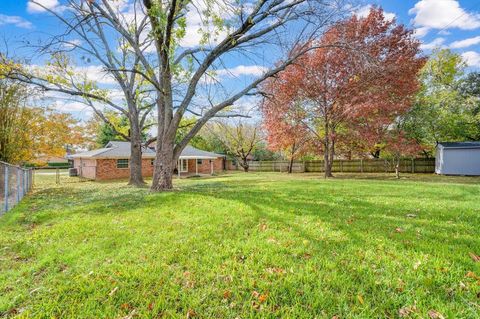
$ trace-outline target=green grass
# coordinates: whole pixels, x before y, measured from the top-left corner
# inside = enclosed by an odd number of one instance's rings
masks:
[[[55,175],[38,175],[36,190],[10,212],[0,218],[0,317],[81,318],[187,318],[314,318],[396,318],[403,312],[412,318],[427,318],[433,309],[447,318],[480,318],[480,262],[474,262],[469,253],[480,254],[480,179],[409,175],[398,181],[387,175],[369,174],[359,176],[343,175],[329,181],[311,174],[242,173],[209,178],[183,179],[176,183],[177,191],[155,194],[125,186],[125,182],[78,182],[76,178],[61,177],[62,185],[55,185]]]

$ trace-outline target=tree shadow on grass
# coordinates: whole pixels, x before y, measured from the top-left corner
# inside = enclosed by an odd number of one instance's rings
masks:
[[[428,196],[420,196],[407,200],[400,194],[393,196],[389,195],[388,200],[398,202],[387,204],[368,201],[361,197],[378,198],[383,196],[376,194],[340,194],[341,201],[333,201],[335,196],[331,196],[320,203],[313,203],[307,199],[312,194],[307,191],[287,193],[252,188],[245,190],[242,185],[232,185],[223,188],[220,183],[207,185],[187,187],[185,191],[195,193],[200,193],[213,199],[219,199],[238,202],[248,207],[256,214],[258,222],[265,220],[281,224],[285,227],[293,229],[297,235],[307,240],[313,241],[317,240],[315,232],[309,232],[304,228],[292,222],[292,214],[301,217],[308,217],[311,222],[318,220],[327,224],[330,229],[341,232],[350,243],[354,242],[356,246],[360,248],[372,241],[372,236],[402,247],[417,250],[420,246],[426,253],[436,253],[436,247],[431,242],[438,242],[451,247],[467,249],[478,244],[474,236],[469,237],[465,235],[452,238],[451,234],[461,231],[465,234],[474,235],[479,226],[470,219],[475,216],[466,215],[458,216],[459,212],[444,208],[433,209],[426,207],[419,212],[415,210],[422,201],[429,200]],[[460,203],[465,199],[465,195],[450,195],[442,200]],[[421,245],[424,237],[429,244]],[[408,217],[412,212],[416,212],[413,217]],[[287,215],[282,217],[282,211]],[[408,233],[403,231],[409,229]]]
[[[171,214],[173,219],[155,226],[167,228],[171,247],[175,246],[174,255],[160,258],[169,266],[173,264],[181,269],[191,263],[211,262],[212,273],[221,272],[222,267],[230,267],[248,273],[249,278],[265,279],[263,267],[269,267],[270,260],[284,260],[285,264],[304,275],[311,272],[310,277],[299,277],[295,284],[302,289],[319,288],[318,281],[323,280],[321,293],[342,292],[342,297],[334,300],[347,307],[350,301],[346,298],[344,289],[349,289],[354,301],[358,293],[362,293],[367,303],[376,300],[375,292],[381,290],[384,297],[389,287],[380,287],[371,282],[377,279],[366,273],[374,261],[367,259],[362,269],[366,254],[378,254],[378,263],[391,259],[399,268],[397,272],[387,271],[385,276],[399,277],[405,273],[406,259],[411,256],[424,254],[435,255],[445,260],[454,260],[464,266],[468,263],[460,258],[457,251],[467,251],[468,247],[478,247],[478,240],[467,234],[475,234],[478,222],[464,223],[473,217],[474,212],[457,218],[462,224],[460,230],[458,225],[447,222],[458,217],[455,211],[440,207],[421,206],[423,200],[431,199],[431,195],[421,195],[403,200],[402,189],[382,184],[383,194],[379,194],[379,189],[361,189],[361,182],[352,191],[334,183],[318,183],[306,182],[301,185],[291,185],[287,179],[280,182],[249,180],[220,181],[196,182],[180,186],[181,192],[153,194],[144,189],[138,190],[114,183],[84,185],[80,188],[57,188],[42,190],[32,195],[32,199],[21,204],[29,216],[42,215],[33,222],[45,224],[82,215],[93,217],[98,215],[119,216],[136,211],[144,211],[142,217],[158,214]],[[133,257],[138,258],[139,243],[130,243],[138,234],[117,229],[107,230],[95,243],[95,250],[106,250],[97,256],[112,256],[118,248],[125,248]],[[299,303],[308,303],[302,296],[293,295],[294,298],[283,298],[279,304],[292,307]],[[243,254],[262,254],[268,251],[274,256],[254,261],[247,260],[245,268]],[[444,201],[456,201],[469,200],[468,195],[451,194],[447,191],[442,194]],[[293,240],[293,245],[280,247],[267,244],[270,237],[282,236],[283,243]],[[115,249],[104,248],[98,243],[102,241],[103,236],[109,236],[115,239]],[[446,299],[443,285],[429,289],[429,293],[437,293],[445,304],[453,300]],[[218,245],[224,240],[235,246],[235,252],[222,253]],[[283,287],[292,294],[295,290],[285,281],[272,279],[271,283]],[[345,278],[346,288],[342,287],[340,282],[328,281],[328,277],[339,274]],[[182,220],[182,214],[189,214],[189,205],[197,205],[198,209],[192,211],[193,219],[186,221]],[[242,227],[221,227],[227,218],[238,222]],[[225,203],[225,209],[210,209],[209,204],[216,202]],[[419,205],[421,209],[414,219],[405,216]],[[210,237],[207,230],[218,228],[220,235]],[[325,259],[334,264],[334,269],[325,268]],[[451,236],[461,230],[465,231],[465,237]],[[228,210],[246,207],[245,213]],[[418,292],[414,291],[405,293],[416,298]],[[425,229],[419,238],[416,229]],[[263,223],[268,225],[267,231],[261,229]],[[309,263],[314,268],[301,268]],[[357,282],[359,287],[366,290],[357,292]],[[209,259],[210,255],[216,255],[217,259]],[[306,291],[306,295],[313,296],[312,292]],[[404,232],[395,231],[400,226]],[[203,249],[193,253],[198,246]],[[293,256],[305,252],[305,256]],[[149,242],[148,236],[141,241]],[[115,237],[121,232],[124,237]],[[379,309],[388,308],[379,304]],[[187,260],[178,256],[189,256]],[[213,244],[203,246],[207,241]],[[443,279],[437,274],[437,281]],[[412,264],[416,260],[406,260]],[[403,299],[395,296],[395,301]],[[453,248],[457,253],[451,254]]]

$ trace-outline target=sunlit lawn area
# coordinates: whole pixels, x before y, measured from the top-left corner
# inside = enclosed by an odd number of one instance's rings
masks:
[[[161,317],[236,318],[374,318],[395,317],[427,318],[442,314],[446,318],[480,318],[480,262],[473,261],[480,252],[480,179],[407,174],[400,182],[387,175],[340,176],[331,180],[324,180],[317,174],[237,173],[206,179],[182,179],[176,183],[177,191],[158,194],[125,186],[125,182],[82,182],[62,175],[61,185],[55,185],[55,175],[37,175],[35,191],[18,206],[0,219],[0,316],[54,318],[157,318]]]

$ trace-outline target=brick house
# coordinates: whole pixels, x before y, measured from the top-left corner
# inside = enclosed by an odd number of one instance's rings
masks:
[[[74,166],[77,170],[78,176],[94,180],[116,179],[121,178],[128,178],[130,173],[129,167],[130,149],[130,142],[125,142],[111,141],[103,148],[76,154],[70,156],[74,161]],[[179,160],[175,169],[175,173],[179,175],[189,175],[212,174],[225,170],[226,164],[225,156],[220,154],[200,150],[188,145],[181,153]],[[150,178],[153,174],[155,151],[150,148],[144,148],[142,152],[142,175]]]

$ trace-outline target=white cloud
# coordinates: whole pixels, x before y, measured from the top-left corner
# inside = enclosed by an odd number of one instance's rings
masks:
[[[417,38],[422,38],[426,35],[427,35],[430,30],[428,27],[419,27],[414,30],[414,33]]]
[[[82,43],[83,42],[79,39],[75,39],[71,40],[67,40],[63,43],[63,47],[67,49],[71,49],[77,47],[75,46],[80,46]]]
[[[262,66],[256,65],[251,65],[247,66],[243,65],[240,65],[235,67],[226,69],[217,70],[216,73],[221,76],[235,77],[244,76],[260,76],[265,73],[268,69],[268,68]]]
[[[2,25],[6,25],[10,24],[21,28],[30,29],[34,26],[30,22],[18,16],[11,16],[0,14],[0,26]]]
[[[474,51],[468,51],[464,53],[463,52],[462,56],[468,66],[475,67],[480,67],[480,54]]]
[[[358,17],[363,18],[367,17],[369,14],[372,7],[372,5],[366,5],[359,8],[359,9],[354,12]],[[394,13],[388,12],[384,12],[384,15],[387,20],[392,20],[396,18],[396,14]]]
[[[455,41],[450,44],[450,48],[455,49],[466,48],[471,46],[476,45],[480,43],[480,36],[475,36],[477,37],[470,38],[463,40]]]
[[[59,111],[66,112],[78,112],[83,111],[89,108],[89,106],[88,106],[83,103],[77,101],[73,101],[63,100],[56,99],[53,103],[54,108]]]
[[[113,76],[109,74],[105,70],[103,66],[97,65],[93,65],[89,66],[76,66],[74,69],[77,74],[82,74],[86,76],[89,80],[97,82],[99,84],[115,84],[117,83]]]
[[[92,65],[88,66],[77,66],[73,67],[75,81],[80,81],[85,78],[91,81],[95,82],[99,85],[112,85],[117,84],[116,80],[114,79],[112,75],[105,71],[104,67],[100,65]],[[38,72],[43,75],[45,71],[46,72],[52,71],[57,72],[57,71],[49,67],[44,65],[40,65],[33,64],[25,66],[34,72]]]
[[[457,0],[419,0],[409,12],[410,15],[415,15],[413,22],[416,27],[424,29],[420,32],[425,34],[430,29],[443,29],[458,28],[464,30],[472,30],[480,27],[480,15],[477,13],[468,12],[462,8]]]
[[[445,42],[445,38],[437,38],[432,41],[433,42],[421,44],[420,48],[423,50],[429,50],[441,47]]]
[[[36,3],[32,2],[33,1],[28,1],[27,6],[27,11],[30,13],[38,13],[45,12],[47,8],[48,9],[53,9],[59,6],[60,4],[58,0],[35,0]]]

